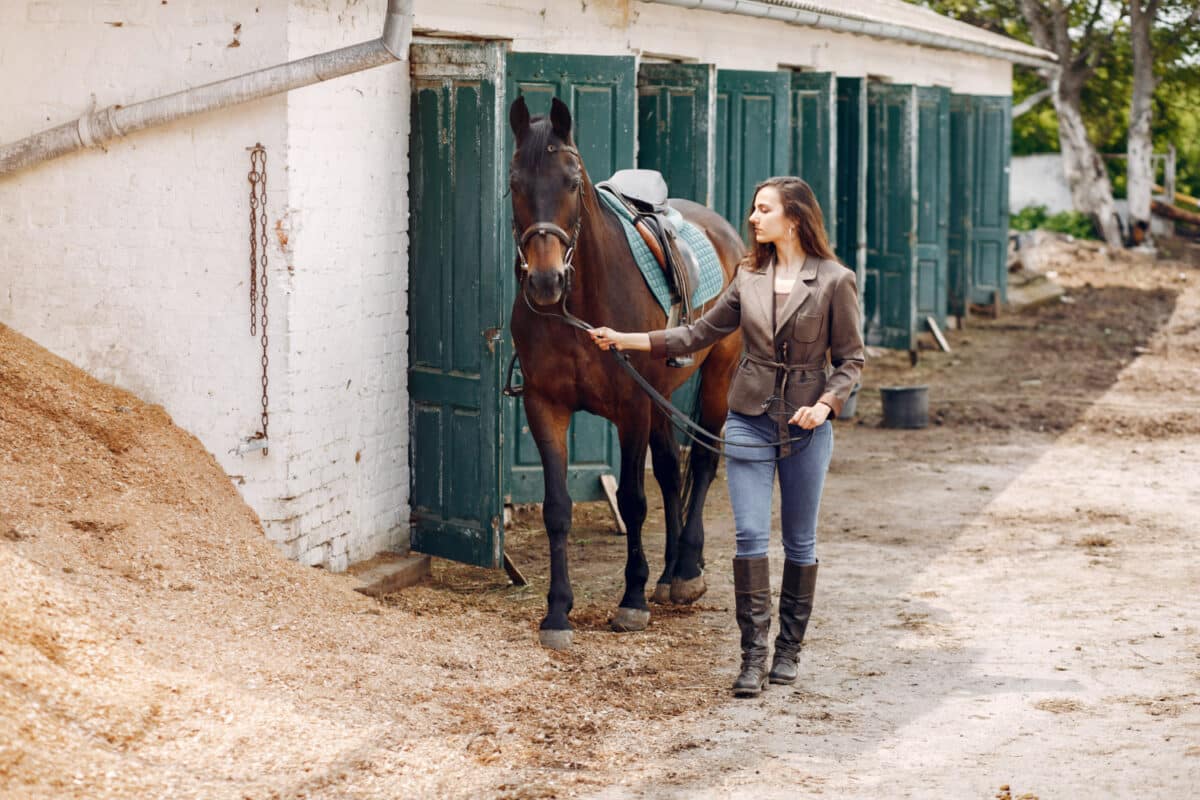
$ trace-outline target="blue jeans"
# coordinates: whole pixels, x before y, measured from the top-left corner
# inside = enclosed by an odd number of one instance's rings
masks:
[[[730,410],[726,421],[725,438],[726,470],[729,494],[736,525],[736,556],[741,557],[766,556],[769,541],[773,487],[777,470],[781,489],[782,542],[786,559],[800,565],[816,563],[815,543],[817,519],[821,495],[833,448],[832,424],[828,421],[809,432],[795,426],[788,426],[789,437],[808,436],[807,441],[794,442],[790,456],[777,462],[763,460],[778,455],[778,447],[737,447],[738,444],[766,444],[780,439],[777,421],[769,415],[746,416]]]

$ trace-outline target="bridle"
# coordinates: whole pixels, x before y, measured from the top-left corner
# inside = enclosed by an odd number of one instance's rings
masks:
[[[583,212],[583,184],[581,180],[575,189],[576,201],[576,214],[570,235],[554,222],[540,221],[533,222],[522,231],[518,229],[514,216],[512,230],[518,258],[518,281],[525,295],[525,280],[528,276],[530,268],[524,250],[530,240],[538,236],[550,235],[560,240],[564,248],[563,269],[565,273],[564,296],[570,292],[574,273],[573,259],[581,229]],[[547,146],[547,152],[552,153],[558,150],[572,154],[582,162],[577,148],[569,145],[556,145],[552,144]],[[530,302],[526,294],[526,303]]]
[[[583,181],[576,187],[577,213],[570,236],[554,222],[534,222],[520,232],[514,217],[512,230],[518,258],[518,282],[521,295],[530,311],[537,315],[557,319],[574,328],[588,333],[594,326],[570,313],[567,307],[567,299],[571,291],[574,272],[573,258],[581,229],[583,208]],[[524,252],[525,246],[534,236],[552,235],[563,243],[565,250],[563,259],[566,276],[558,312],[547,312],[538,310],[528,296],[526,280],[529,274],[529,265]],[[812,430],[806,431],[804,435],[769,443],[734,443],[710,432],[676,407],[639,373],[626,354],[613,346],[608,349],[619,365],[623,368],[674,426],[694,443],[718,455],[722,455],[721,445],[752,448],[774,448],[803,442],[802,450],[812,442]],[[519,397],[523,392],[523,386],[513,387],[512,382],[517,356],[515,349],[508,366],[503,394],[510,397]],[[740,458],[736,460],[754,462],[778,462],[787,456],[777,456],[760,459]],[[577,148],[563,144],[560,149],[580,158]],[[559,146],[549,145],[546,150],[553,153]]]

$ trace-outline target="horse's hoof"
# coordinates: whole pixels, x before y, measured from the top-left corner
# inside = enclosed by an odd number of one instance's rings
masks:
[[[539,642],[541,646],[552,650],[563,651],[571,649],[573,639],[573,631],[569,629],[563,630],[552,630],[544,629],[539,631]]]
[[[610,623],[611,629],[616,632],[626,632],[641,631],[647,628],[650,618],[650,611],[624,607],[619,607]]]
[[[651,602],[662,605],[668,605],[671,601],[671,584],[667,583],[657,583],[651,598]]]
[[[672,582],[669,595],[672,603],[679,605],[685,605],[693,603],[705,594],[707,588],[703,574],[695,578],[686,580],[677,579]]]

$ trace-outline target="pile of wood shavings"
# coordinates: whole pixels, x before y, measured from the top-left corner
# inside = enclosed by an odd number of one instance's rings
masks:
[[[517,590],[495,573],[438,562],[434,581],[379,603],[353,592],[354,579],[303,567],[280,557],[213,458],[159,408],[89,376],[0,325],[0,795],[30,797],[229,797],[562,796],[610,781],[635,754],[650,756],[645,728],[723,700],[729,636],[711,634],[715,618],[727,624],[725,608],[657,609],[649,632],[619,636],[606,631],[624,559],[624,543],[583,514],[572,568],[577,598],[577,646],[567,654],[538,649],[535,627],[545,605],[544,537],[532,527],[512,533],[509,544],[535,585]]]

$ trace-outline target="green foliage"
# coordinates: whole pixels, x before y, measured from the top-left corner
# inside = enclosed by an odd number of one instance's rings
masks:
[[[1089,216],[1075,211],[1065,211],[1049,216],[1042,225],[1043,230],[1052,231],[1071,235],[1077,238],[1086,239],[1100,239],[1094,224]]]
[[[1177,191],[1194,196],[1200,196],[1200,75],[1190,75],[1183,79],[1165,79],[1156,92],[1156,102],[1153,135],[1156,143],[1161,141],[1172,142],[1177,149]]]
[[[1051,99],[1047,97],[1031,110],[1013,120],[1012,141],[1013,154],[1018,156],[1059,151],[1058,128],[1057,118]],[[1013,99],[1014,105],[1045,88],[1044,81],[1031,68],[1018,66],[1013,70]]]
[[[1012,230],[1025,231],[1037,229],[1043,224],[1048,216],[1048,211],[1046,205],[1032,205],[1025,207],[1016,213],[1010,215],[1009,226]]]
[[[1133,58],[1128,25],[1122,22],[1113,27],[1111,43],[1097,52],[1093,76],[1083,87],[1081,108],[1090,139],[1099,153],[1122,153],[1126,150],[1130,108],[1133,89]]]
[[[1192,195],[1200,195],[1200,26],[1183,24],[1196,0],[1162,0],[1152,45],[1156,56],[1155,74],[1161,80],[1155,91],[1152,136],[1156,152],[1164,152],[1170,143],[1178,149],[1177,190]],[[1103,7],[1096,29],[1103,43],[1090,51],[1094,72],[1082,90],[1082,109],[1090,137],[1100,153],[1124,153],[1127,146],[1129,112],[1132,94],[1132,46],[1130,41],[1127,3],[1101,0]],[[961,21],[1029,43],[1033,41],[1017,0],[909,0]],[[1013,154],[1021,155],[1059,151],[1057,118],[1049,98],[1013,122]],[[1013,75],[1014,105],[1045,87],[1044,79],[1030,68],[1016,66]],[[1123,160],[1109,160],[1106,164],[1117,198],[1125,194],[1125,165]],[[1095,3],[1063,0],[1069,4],[1072,26],[1082,28]]]
[[[1084,239],[1098,239],[1094,224],[1088,216],[1074,211],[1067,211],[1050,215],[1045,205],[1033,205],[1024,208],[1010,216],[1010,229],[1024,231],[1039,229],[1067,234]]]

